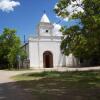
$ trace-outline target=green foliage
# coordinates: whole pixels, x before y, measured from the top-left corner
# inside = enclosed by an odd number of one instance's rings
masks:
[[[64,27],[60,30],[64,33],[63,34],[61,46],[62,52],[67,55],[71,53],[75,55],[77,57],[87,59],[96,58],[100,58],[100,0],[83,0],[82,4],[78,4],[78,2],[77,1],[81,1],[80,0],[73,0],[76,1],[77,2],[77,6],[77,7],[81,7],[83,10],[83,12],[80,11],[76,13],[74,13],[74,9],[72,14],[66,10],[66,9],[71,2],[70,1],[72,0],[59,0],[58,4],[57,2],[57,7],[55,9],[56,14],[61,17],[65,18],[66,17],[70,17],[70,19],[80,19],[81,21],[80,20],[80,25],[69,27],[71,28]],[[69,16],[70,15],[72,16]]]
[[[17,64],[17,55],[22,55],[22,51],[20,47],[21,47],[21,44],[20,39],[16,34],[16,30],[5,28],[3,32],[0,36],[0,65],[2,66],[11,67],[15,67]]]

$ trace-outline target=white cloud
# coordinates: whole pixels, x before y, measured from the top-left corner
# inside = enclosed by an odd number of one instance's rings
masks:
[[[54,26],[53,33],[55,36],[62,36],[62,32],[60,32],[61,26],[61,25],[54,23],[53,26]]]
[[[83,8],[81,7],[82,5],[83,0],[77,0],[73,2],[72,0],[71,3],[65,8],[66,11],[70,13],[69,16],[63,19],[64,21],[68,21],[70,17],[71,17],[73,14],[77,14],[78,12],[84,12]],[[54,8],[56,8],[56,9],[59,8],[57,7],[57,3]],[[78,5],[80,5],[80,7]],[[61,19],[61,17],[59,17]],[[77,5],[77,4],[79,4]],[[58,17],[58,16],[57,16]]]
[[[62,20],[67,21],[70,19],[67,17]]]
[[[20,5],[20,2],[12,0],[0,0],[0,10],[7,12],[13,11],[15,7]]]
[[[83,7],[82,9],[82,4],[83,0],[75,0],[77,1],[72,2],[74,1],[71,1],[71,5],[70,3],[66,9],[70,14],[71,15],[72,15],[79,12],[84,12]]]
[[[59,3],[56,3],[54,7],[56,10],[58,8],[57,4]]]

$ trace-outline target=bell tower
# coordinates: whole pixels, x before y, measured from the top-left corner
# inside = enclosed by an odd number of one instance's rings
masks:
[[[38,26],[38,35],[41,36],[52,36],[53,31],[52,33],[52,31],[54,27],[52,23],[50,23],[50,21],[45,12],[44,13],[42,17]]]

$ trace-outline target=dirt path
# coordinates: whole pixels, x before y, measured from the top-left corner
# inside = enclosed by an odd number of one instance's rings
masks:
[[[6,71],[0,70],[0,100],[35,100],[30,93],[27,93],[18,86],[15,81],[10,78],[10,77],[18,74],[25,73],[25,71]]]

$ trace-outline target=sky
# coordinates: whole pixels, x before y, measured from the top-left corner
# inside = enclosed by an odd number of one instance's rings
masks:
[[[54,23],[58,23],[60,19],[57,17],[56,16],[55,11],[54,13],[53,9],[55,5],[58,1],[59,0],[0,0],[0,33],[2,33],[2,32],[5,27],[8,28],[16,29],[17,31],[17,35],[20,36],[20,37],[23,42],[24,38],[24,34],[26,36],[26,40],[27,40],[29,36],[33,36],[37,34],[36,33],[35,30],[44,12],[44,10],[45,10],[48,17],[49,17],[50,21]],[[65,22],[67,26],[69,26],[75,23],[75,21],[68,21],[70,22]]]

